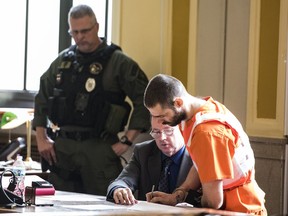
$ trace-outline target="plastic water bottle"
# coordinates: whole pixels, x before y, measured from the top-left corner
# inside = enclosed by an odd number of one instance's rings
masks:
[[[25,181],[26,170],[25,165],[23,161],[23,157],[19,155],[17,155],[15,162],[13,164],[12,170],[15,175],[15,176],[17,179],[17,183],[16,187],[14,191],[15,194],[22,198],[24,197],[25,184],[24,180]]]

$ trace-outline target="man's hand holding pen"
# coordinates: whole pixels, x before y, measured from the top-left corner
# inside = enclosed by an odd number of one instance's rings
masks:
[[[113,198],[116,204],[129,205],[137,204],[138,202],[135,198],[130,188],[117,188],[113,193]]]
[[[152,191],[146,194],[146,199],[148,202],[165,204],[168,205],[174,206],[180,202],[182,202],[186,199],[187,193],[185,190],[179,188],[177,189],[171,194],[166,193],[158,191],[154,191],[154,187],[152,187]]]
[[[176,199],[174,195],[158,191],[154,191],[153,193],[151,192],[147,193],[146,196],[146,200],[149,202],[155,203],[159,203],[169,205],[176,205]]]

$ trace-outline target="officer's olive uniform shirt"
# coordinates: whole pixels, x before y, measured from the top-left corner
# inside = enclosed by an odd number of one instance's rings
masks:
[[[112,55],[106,66],[102,72],[103,74],[103,86],[104,90],[116,92],[124,92],[129,97],[133,104],[133,108],[128,129],[137,129],[143,131],[147,131],[150,127],[150,119],[148,110],[143,106],[143,97],[146,86],[148,82],[147,78],[143,71],[140,68],[137,63],[117,49]],[[33,125],[35,127],[39,126],[46,127],[47,123],[47,103],[48,97],[53,95],[53,89],[56,84],[56,75],[60,64],[64,54],[68,49],[60,53],[59,55],[50,66],[48,70],[41,76],[40,85],[40,89],[35,98],[35,107]],[[99,52],[107,46],[105,39],[103,43],[97,48],[96,52]]]

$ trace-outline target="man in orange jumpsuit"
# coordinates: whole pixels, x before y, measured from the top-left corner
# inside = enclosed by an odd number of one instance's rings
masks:
[[[148,201],[174,205],[184,200],[188,190],[191,189],[196,190],[202,187],[203,195],[201,201],[202,207],[206,207],[248,213],[256,215],[268,215],[264,205],[265,199],[265,194],[258,185],[255,179],[255,171],[254,167],[255,161],[254,155],[248,137],[237,118],[222,104],[214,100],[210,97],[204,98],[198,98],[189,94],[181,82],[175,78],[167,75],[159,74],[151,79],[146,89],[144,96],[144,102],[149,111],[152,116],[157,118],[165,124],[173,126],[181,124],[182,131],[186,146],[195,165],[191,169],[184,183],[171,194],[167,194],[162,192],[154,192],[152,197],[150,192],[146,195]]]

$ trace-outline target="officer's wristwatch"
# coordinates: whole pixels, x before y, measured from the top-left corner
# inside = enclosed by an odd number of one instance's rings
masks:
[[[128,138],[125,134],[124,137],[123,135],[120,139],[120,142],[129,146],[131,146],[133,144]]]

